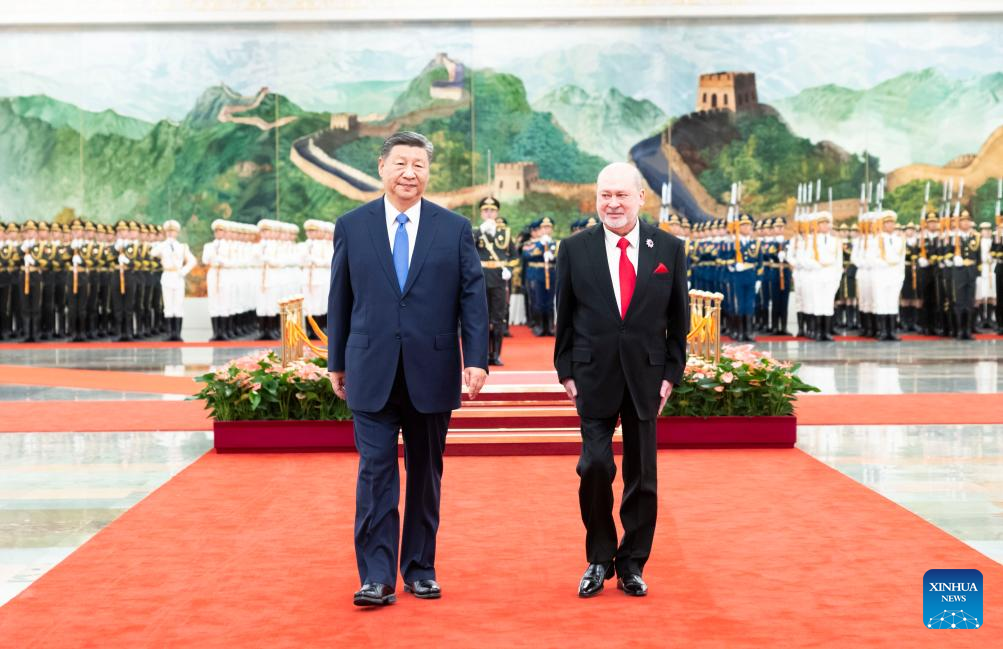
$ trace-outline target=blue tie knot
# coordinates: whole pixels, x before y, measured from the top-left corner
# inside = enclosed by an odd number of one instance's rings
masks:
[[[396,221],[400,224],[403,225],[409,221],[409,219],[407,215],[402,213],[396,217]]]

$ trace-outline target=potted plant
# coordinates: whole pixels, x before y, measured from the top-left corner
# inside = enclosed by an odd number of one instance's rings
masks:
[[[793,447],[796,441],[796,418],[794,414],[794,402],[800,392],[819,392],[817,388],[802,381],[797,374],[799,364],[774,359],[768,352],[755,350],[752,345],[723,346],[718,363],[694,356],[688,359],[682,383],[676,386],[657,423],[658,445],[663,448],[776,447]]]
[[[218,369],[196,378],[205,386],[192,398],[203,399],[214,420],[215,448],[222,452],[241,450],[354,450],[351,414],[346,403],[335,395],[327,375],[326,360],[317,357],[295,361],[284,367],[274,351],[261,351],[237,359]]]

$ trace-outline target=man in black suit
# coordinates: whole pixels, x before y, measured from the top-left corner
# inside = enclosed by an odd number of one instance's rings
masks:
[[[576,407],[581,421],[582,449],[577,471],[581,478],[579,493],[581,511],[586,530],[586,553],[589,566],[579,585],[580,597],[591,597],[602,591],[605,580],[617,573],[617,587],[629,595],[644,596],[648,590],[640,574],[650,553],[655,526],[657,505],[656,418],[684,373],[689,316],[684,242],[666,232],[637,220],[645,196],[639,171],[625,162],[607,166],[597,178],[597,212],[602,222],[564,241],[557,263],[557,322],[555,361],[558,376]],[[620,514],[625,533],[618,546],[613,513],[612,484],[616,471],[611,440],[618,418],[622,421],[624,490]]]

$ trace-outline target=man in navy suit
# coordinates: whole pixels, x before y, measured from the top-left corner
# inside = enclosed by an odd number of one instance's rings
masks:
[[[398,559],[406,591],[426,600],[441,597],[434,566],[445,439],[452,410],[460,407],[460,376],[474,399],[486,381],[488,318],[484,280],[469,220],[421,198],[428,183],[433,146],[422,134],[399,131],[384,142],[378,164],[386,195],[341,216],[336,222],[327,326],[329,339],[328,367],[336,395],[346,400],[353,414],[355,442],[360,455],[356,499],[355,547],[362,588],[353,596],[356,606],[383,605],[395,602]],[[397,433],[403,432],[406,490],[402,540],[400,531]]]

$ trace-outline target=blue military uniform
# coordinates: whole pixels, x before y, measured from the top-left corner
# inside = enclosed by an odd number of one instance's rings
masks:
[[[761,243],[751,236],[739,235],[726,244],[724,255],[728,270],[728,279],[729,291],[726,295],[726,300],[730,305],[736,326],[734,330],[736,340],[749,342],[753,341],[753,320],[756,302],[756,283],[761,280],[763,270],[761,262]],[[743,214],[739,219],[738,224],[753,224],[751,217]]]
[[[554,336],[554,302],[556,290],[556,256],[558,252],[558,242],[541,237],[529,240],[523,245],[522,254],[526,269],[525,282],[528,296],[531,303],[531,309],[536,316],[533,332],[535,336]],[[547,216],[533,224],[534,228],[554,224]]]

